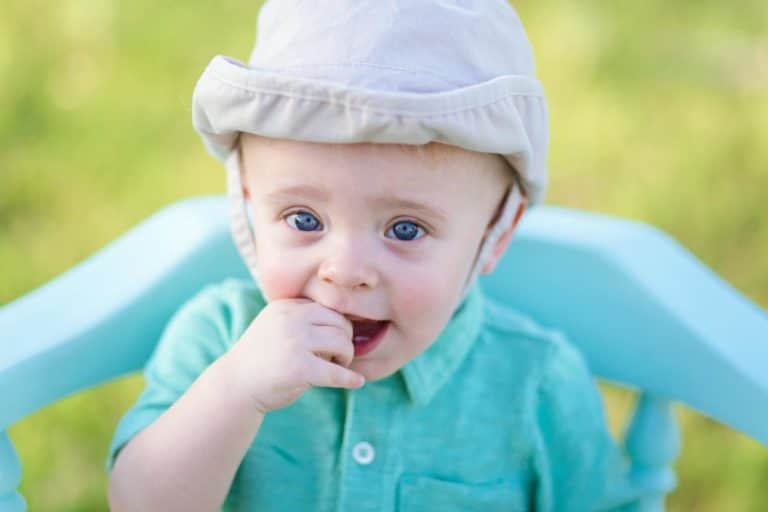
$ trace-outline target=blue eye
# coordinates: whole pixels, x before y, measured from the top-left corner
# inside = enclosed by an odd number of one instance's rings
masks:
[[[426,234],[423,228],[411,221],[398,221],[387,231],[386,235],[389,236],[390,232],[400,241],[409,241],[420,238]],[[420,231],[422,235],[419,235]]]
[[[315,216],[305,211],[298,211],[290,214],[286,216],[286,222],[293,227],[301,231],[314,231],[322,226]]]

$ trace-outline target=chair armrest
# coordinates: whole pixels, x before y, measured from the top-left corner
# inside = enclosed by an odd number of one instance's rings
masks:
[[[539,206],[524,218],[513,242],[497,269],[483,281],[484,289],[549,326],[563,330],[582,350],[596,375],[684,403],[768,445],[768,314],[712,272],[688,251],[659,230],[637,222],[564,208]]]
[[[207,283],[233,276],[246,276],[247,272],[230,238],[225,198],[216,196],[184,200],[163,209],[84,261],[48,283],[0,309],[0,430],[42,407],[75,392],[139,369],[144,365],[169,318],[182,303]]]

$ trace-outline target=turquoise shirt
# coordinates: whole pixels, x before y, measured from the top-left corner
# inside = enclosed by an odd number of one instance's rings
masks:
[[[432,346],[393,375],[353,391],[333,388],[311,388],[292,405],[267,413],[257,437],[244,456],[225,504],[225,510],[264,511],[464,511],[468,510],[547,511],[631,510],[643,493],[630,487],[624,459],[608,434],[600,394],[580,354],[558,332],[544,329],[527,318],[486,298],[477,286],[468,295]],[[227,351],[238,339],[266,303],[251,281],[229,280],[203,290],[178,311],[167,328],[145,370],[146,386],[134,407],[121,419],[112,443],[107,464],[108,471],[119,449],[178,399],[205,368]]]

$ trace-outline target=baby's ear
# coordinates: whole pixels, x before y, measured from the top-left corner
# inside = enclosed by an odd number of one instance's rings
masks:
[[[487,274],[492,272],[498,262],[509,244],[520,220],[527,207],[527,198],[523,196],[521,200],[512,222],[508,228],[504,230],[491,251],[489,259],[485,262],[481,271],[482,274]]]

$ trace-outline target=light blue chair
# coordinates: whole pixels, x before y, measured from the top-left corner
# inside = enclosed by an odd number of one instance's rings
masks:
[[[561,329],[583,350],[594,374],[641,392],[625,436],[626,450],[632,461],[633,477],[656,488],[671,489],[676,479],[671,466],[679,450],[679,435],[669,402],[681,402],[768,445],[768,315],[717,276],[669,237],[649,226],[626,220],[542,205],[528,214],[502,262],[492,275],[481,279],[487,292],[528,313],[543,324]],[[49,283],[0,309],[0,512],[25,511],[25,500],[17,493],[22,467],[6,433],[8,427],[31,413],[69,395],[142,368],[172,313],[203,286],[230,276],[248,276],[230,238],[223,196],[188,199],[163,209],[90,258]],[[645,504],[648,511],[664,510],[663,494]]]

